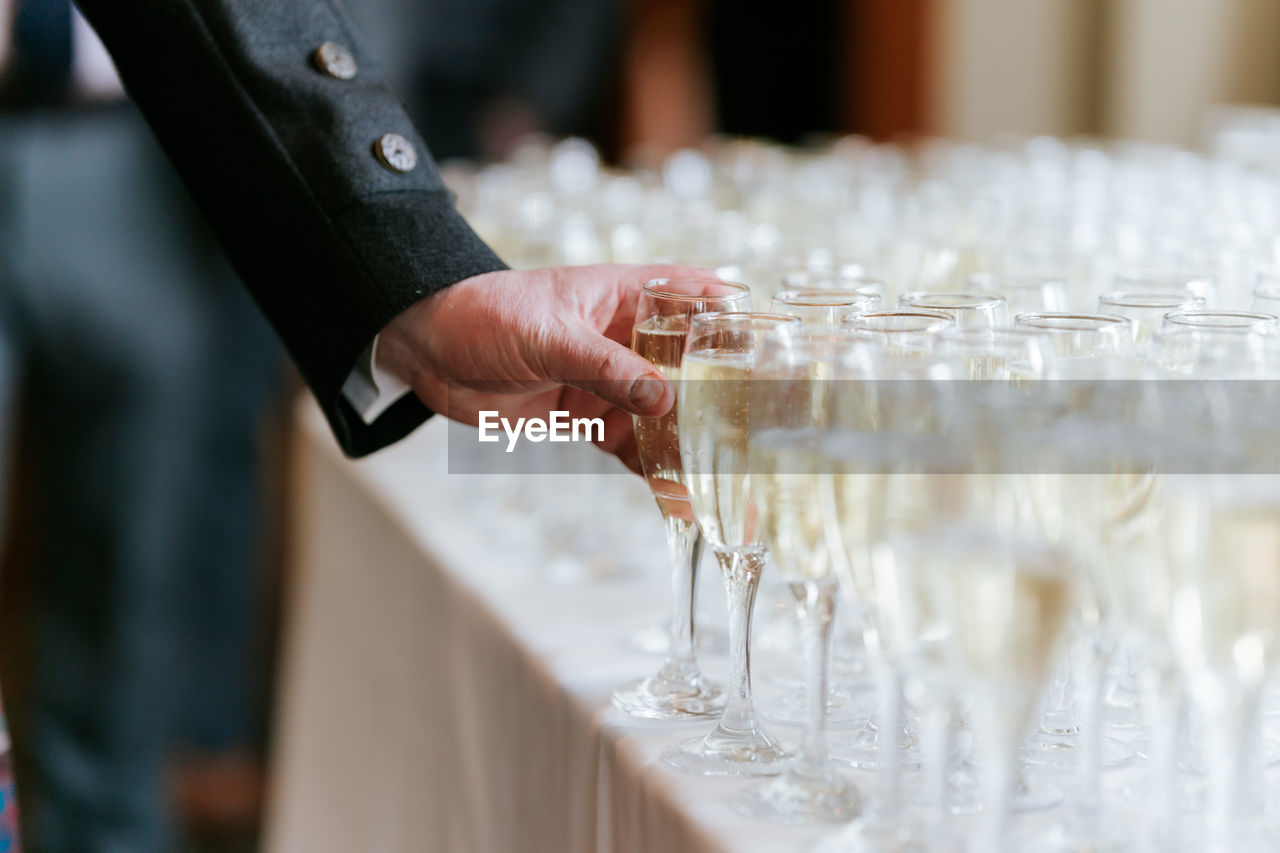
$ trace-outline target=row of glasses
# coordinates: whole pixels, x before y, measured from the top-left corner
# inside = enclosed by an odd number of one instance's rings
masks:
[[[1275,317],[1257,310],[1252,313],[1208,313],[1192,288],[1189,297],[1175,290],[1170,294],[1183,300],[1157,319],[1153,310],[1142,316],[1123,316],[1125,309],[1159,309],[1163,306],[1112,304],[1100,300],[1098,315],[1068,314],[1057,311],[1037,311],[1016,314],[1015,327],[1028,334],[1045,334],[1054,340],[1043,374],[1058,378],[1124,377],[1133,374],[1140,364],[1139,353],[1161,351],[1164,357],[1176,352],[1187,334],[1178,334],[1180,329],[1189,329],[1206,339],[1243,329],[1245,333],[1263,333],[1275,323]],[[935,295],[924,305],[904,305],[893,311],[859,310],[866,306],[855,305],[850,325],[885,329],[884,335],[902,355],[920,356],[936,344],[928,340],[935,331],[950,327],[954,338],[973,329],[1005,333],[1001,326],[1008,320],[982,320],[982,305],[997,300],[957,300],[954,295]],[[1147,274],[1152,287],[1125,292],[1131,295],[1171,293],[1157,288],[1170,286],[1166,280]],[[984,362],[975,355],[967,360],[976,372]],[[1030,365],[1030,375],[1038,373],[1033,359],[1018,359]],[[825,306],[822,321],[829,321],[832,306]],[[1107,350],[1111,341],[1129,339],[1112,350]],[[920,293],[910,293],[905,298],[918,303]],[[958,318],[979,318],[971,324]],[[1146,330],[1134,328],[1146,322]],[[959,339],[950,346],[961,347]],[[1094,731],[1101,726],[1087,726]]]
[[[1162,359],[1178,349],[1171,343],[1193,335],[1200,342],[1212,342],[1225,336],[1239,335],[1251,338],[1266,335],[1275,324],[1274,316],[1245,312],[1174,311],[1163,317],[1160,328],[1152,332],[1149,341],[1140,339],[1133,331],[1134,319],[1110,314],[1091,315],[1044,312],[1017,317],[1014,330],[997,328],[998,320],[958,325],[955,313],[981,308],[981,300],[939,299],[929,301],[930,308],[908,306],[895,311],[855,311],[845,322],[851,337],[883,341],[877,355],[881,365],[899,358],[925,360],[935,347],[939,355],[951,349],[942,360],[965,365],[967,377],[978,378],[1007,369],[1006,378],[1025,378],[1039,373],[1056,378],[1131,378],[1139,362],[1133,358],[1136,350],[1159,354]],[[774,517],[773,534],[755,533],[737,544],[724,540],[727,554],[735,548],[758,548],[762,539],[775,538],[787,544],[775,547],[776,552],[788,554],[779,560],[791,568],[781,570],[791,577],[798,576],[795,567],[799,565],[818,566],[822,561],[795,557],[815,549],[811,546],[797,547],[797,530],[816,529],[813,521],[793,517],[780,524],[776,521],[784,516],[776,509],[772,513],[759,507],[765,501],[758,498],[742,499],[753,491],[746,485],[752,475],[735,473],[730,468],[751,456],[749,439],[744,444],[739,437],[744,429],[750,434],[750,418],[726,430],[711,430],[706,434],[721,436],[705,443],[702,458],[723,459],[724,453],[716,449],[727,442],[736,460],[729,468],[712,466],[707,472],[710,520],[705,525],[727,530],[723,514],[726,508],[755,506],[759,520]],[[797,803],[810,807],[822,798],[812,793],[818,788],[829,794],[833,787],[826,784],[833,778],[829,767],[807,760],[794,764],[791,772],[752,795],[768,805],[752,812],[792,815],[792,819],[815,819],[812,815],[796,818],[804,813]],[[738,329],[736,335],[720,335],[719,340],[741,339],[745,331],[753,331],[752,344],[747,348],[752,366],[728,364],[738,378],[756,375],[761,363],[770,364],[771,353],[785,351],[785,345],[778,342],[800,337],[799,332],[788,332],[786,327],[829,326],[830,312],[824,312],[816,322],[808,323],[776,317],[743,316],[741,320],[764,325],[751,329]],[[793,472],[802,475],[799,490],[821,495],[839,490],[822,484],[833,470],[818,453],[808,455],[813,467]],[[810,376],[834,376],[832,366],[840,361],[834,354],[842,351],[839,340],[830,340],[822,346],[826,357],[818,358],[811,353],[805,361]],[[823,604],[829,583],[811,577],[815,586],[798,585],[805,592],[802,601],[812,602],[816,613],[821,614],[827,609]],[[1101,624],[1103,607],[1095,602],[1103,595],[1096,590],[1082,599],[1079,619]],[[1093,778],[1092,784],[1082,784],[1078,802],[1087,801],[1086,791],[1097,792],[1098,761],[1090,759],[1083,762],[1087,768],[1083,778]],[[768,405],[750,403],[740,390],[737,407],[730,405],[724,412],[768,412]],[[814,414],[808,429],[821,431],[826,405],[816,405],[812,402],[805,408]],[[1063,531],[1073,530],[1070,524],[1058,523],[1059,545],[1049,536],[1044,536],[1049,548],[1063,547],[1062,543],[1072,536],[1063,536]],[[1053,841],[1060,849],[1077,849],[1080,843],[1078,835],[1070,837],[1069,846],[1060,833]],[[851,796],[844,805],[829,813],[845,816],[855,809],[856,797]],[[1102,567],[1094,566],[1080,574],[1085,578],[1098,577],[1095,585],[1101,586]],[[807,735],[804,753],[809,756],[826,750],[822,747],[809,748],[818,742]],[[710,357],[718,347],[699,344],[709,362],[721,366],[718,359]],[[822,398],[833,393],[820,391],[822,384],[807,391],[811,397]],[[706,408],[705,404],[690,404],[684,417],[694,417],[694,412]],[[825,778],[824,786],[794,784],[805,779],[811,782],[815,778]],[[689,324],[715,326],[714,318],[695,319]],[[745,354],[731,349],[725,353],[728,363]],[[826,560],[833,565],[839,564],[828,544]],[[745,630],[740,647],[746,657],[749,647]],[[985,346],[998,338],[1004,340],[1009,346]],[[1101,731],[1094,718],[1086,728],[1090,731]],[[918,535],[917,530],[905,539],[903,548],[910,549],[908,542]],[[813,725],[812,708],[823,706],[811,702],[810,729],[821,728]],[[746,680],[746,705],[739,707],[749,707],[749,675]],[[750,605],[748,600],[744,624],[749,628]],[[795,769],[802,765],[810,769],[806,776]],[[811,772],[816,765],[825,769],[821,775]],[[1032,338],[1041,339],[1042,347],[1031,345]],[[749,508],[745,514],[731,517],[751,518]],[[772,795],[761,798],[764,790],[774,791]],[[815,624],[820,628],[824,622],[820,617]],[[797,490],[782,488],[782,494]],[[877,541],[883,541],[884,533],[879,533]],[[820,680],[825,676],[816,676],[808,681]],[[1017,372],[1008,368],[1019,364]],[[724,495],[738,498],[726,501]],[[754,732],[759,728],[753,725],[749,729]],[[770,494],[767,484],[763,494]],[[692,463],[684,459],[686,468]],[[708,340],[717,340],[713,333]],[[1214,347],[1201,346],[1203,351]],[[797,344],[793,349],[804,349]],[[781,531],[790,531],[785,537]]]

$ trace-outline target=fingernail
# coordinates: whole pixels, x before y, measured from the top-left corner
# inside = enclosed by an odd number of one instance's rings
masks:
[[[639,410],[650,410],[656,408],[662,401],[665,394],[665,383],[661,378],[650,375],[635,380],[630,391],[629,397],[633,407]]]

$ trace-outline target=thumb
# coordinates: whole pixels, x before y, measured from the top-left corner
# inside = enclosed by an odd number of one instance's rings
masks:
[[[545,379],[584,390],[629,413],[646,417],[657,417],[666,413],[675,402],[675,393],[670,383],[654,365],[628,348],[608,338],[583,323],[566,328],[560,340],[545,349],[540,360]]]

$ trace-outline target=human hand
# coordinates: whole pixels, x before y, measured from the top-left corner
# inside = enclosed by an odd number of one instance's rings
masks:
[[[423,299],[396,317],[379,336],[379,363],[406,381],[429,408],[454,420],[475,425],[481,410],[498,410],[504,418],[545,417],[551,410],[568,411],[572,417],[603,418],[605,426],[602,448],[616,455],[634,471],[640,472],[630,414],[659,417],[674,404],[674,391],[658,369],[629,349],[638,298],[645,280],[680,276],[715,277],[707,270],[671,265],[598,265],[522,271],[498,271],[470,278]]]

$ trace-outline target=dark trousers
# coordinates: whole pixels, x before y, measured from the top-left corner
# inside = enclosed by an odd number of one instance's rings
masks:
[[[30,740],[24,744],[35,772],[18,780],[28,850],[161,852],[171,845],[160,768],[177,720],[195,707],[197,736],[217,747],[246,735],[247,647],[253,597],[256,506],[255,421],[278,376],[279,355],[269,332],[216,252],[142,121],[130,108],[0,116],[0,428],[12,425],[14,388],[25,378],[32,469],[37,483],[39,613],[36,617]]]

